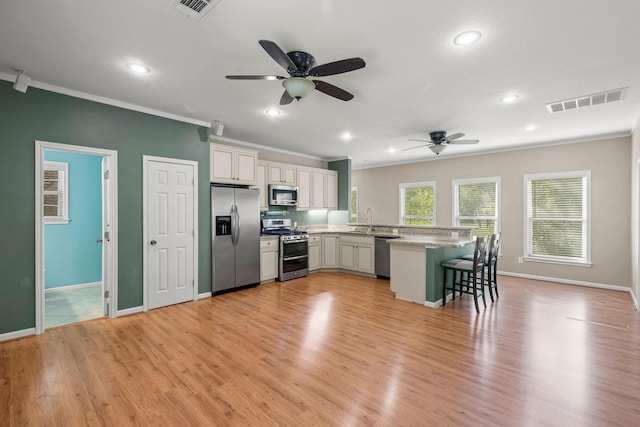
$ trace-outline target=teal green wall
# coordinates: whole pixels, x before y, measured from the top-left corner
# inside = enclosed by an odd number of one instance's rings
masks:
[[[0,192],[3,202],[0,207],[2,230],[0,244],[0,334],[35,327],[35,140],[109,149],[118,151],[118,228],[118,310],[143,305],[142,270],[142,155],[150,155],[198,161],[199,233],[199,292],[210,292],[209,133],[207,128],[50,92],[31,87],[24,93],[13,90],[10,82],[0,81]]]
[[[350,211],[351,185],[351,159],[345,159],[343,160],[328,162],[328,169],[338,171],[338,210],[343,210]]]
[[[67,224],[57,223],[45,224],[45,289],[65,286],[98,282],[102,282],[102,244],[97,242],[102,232],[102,156],[51,150],[45,150],[44,160],[68,163],[68,216],[70,220]]]

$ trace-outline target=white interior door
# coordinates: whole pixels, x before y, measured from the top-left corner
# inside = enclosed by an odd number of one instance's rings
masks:
[[[151,160],[147,160],[147,207],[146,211],[147,233],[146,240],[148,304],[149,310],[194,299],[195,277],[194,273],[195,237],[194,219],[195,205],[195,172],[193,162]]]

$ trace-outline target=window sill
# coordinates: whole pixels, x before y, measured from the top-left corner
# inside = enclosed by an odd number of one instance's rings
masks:
[[[44,222],[45,226],[47,224],[67,224],[72,221],[69,219],[45,219]]]
[[[523,261],[528,262],[545,263],[563,265],[582,267],[588,267],[588,268],[592,267],[592,263],[590,262],[573,261],[565,260],[553,259],[533,257],[523,257]]]

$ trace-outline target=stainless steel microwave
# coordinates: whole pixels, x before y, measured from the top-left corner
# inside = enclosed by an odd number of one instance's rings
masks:
[[[296,206],[298,197],[298,188],[293,186],[275,185],[269,185],[269,205],[286,206]]]

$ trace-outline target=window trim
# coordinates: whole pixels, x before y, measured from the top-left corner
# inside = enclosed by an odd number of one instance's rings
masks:
[[[359,199],[358,186],[353,186],[352,188],[351,186],[351,191],[350,195],[353,196],[354,191],[355,193],[355,199],[356,197],[355,206],[355,212],[350,212],[350,222],[358,222],[358,215],[359,207],[358,209]],[[352,207],[351,202],[351,197],[350,200],[350,208]]]
[[[69,166],[68,162],[53,161],[43,160],[43,172],[41,186],[42,184],[43,210],[43,222],[46,224],[68,224],[70,220],[69,219]],[[44,196],[55,192],[43,190],[44,189],[44,170],[55,170],[63,172],[63,189],[56,192],[58,194],[62,193],[63,202],[62,203],[62,215],[54,216],[44,216]]]
[[[457,186],[462,185],[471,184],[488,183],[492,182],[496,184],[496,213],[495,217],[485,216],[472,217],[467,215],[461,219],[491,219],[495,220],[495,231],[496,233],[501,231],[501,176],[496,176],[494,177],[473,178],[463,179],[458,179],[452,180],[452,225],[459,227],[458,222],[461,218],[458,214],[459,204]]]
[[[592,267],[591,252],[591,225],[592,221],[591,202],[591,170],[578,170],[576,171],[571,171],[531,174],[525,174],[523,178],[524,184],[524,228],[523,226],[524,237],[523,260],[529,262],[535,262],[588,267]],[[585,182],[584,201],[583,199],[584,211],[583,213],[586,217],[584,226],[585,250],[585,257],[582,259],[567,257],[534,255],[529,252],[530,243],[529,234],[530,227],[529,216],[529,182],[537,180],[562,179],[564,178],[584,178]]]
[[[436,194],[436,181],[422,181],[424,182],[402,183],[399,184],[399,225],[405,225],[404,218],[405,218],[404,211],[405,207],[404,200],[405,191],[407,188],[424,187],[433,187],[433,216],[411,216],[411,218],[418,218],[431,219],[432,223],[430,226],[436,226],[437,199]]]

